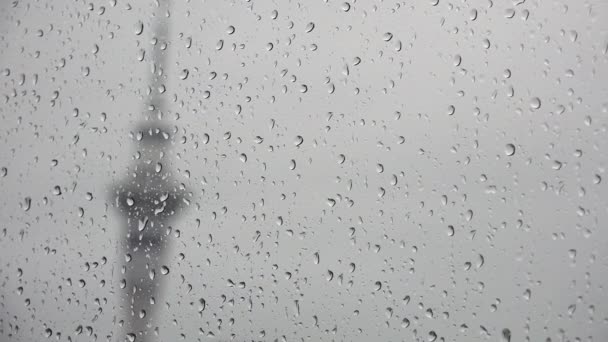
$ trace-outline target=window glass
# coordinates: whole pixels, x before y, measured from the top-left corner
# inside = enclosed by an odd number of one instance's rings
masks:
[[[608,4],[604,1],[464,0],[384,1],[138,0],[8,0],[0,2],[0,252],[0,341],[524,341],[563,342],[608,340],[608,194],[606,186],[608,102]]]

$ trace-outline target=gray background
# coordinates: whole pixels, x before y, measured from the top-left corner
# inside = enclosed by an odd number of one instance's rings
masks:
[[[178,130],[171,156],[176,179],[195,197],[187,211],[175,221],[164,294],[160,300],[159,340],[414,341],[448,341],[502,341],[504,328],[510,331],[512,341],[608,341],[608,254],[606,162],[608,99],[608,9],[607,1],[352,1],[347,12],[342,1],[179,1],[173,2],[165,97],[171,104],[170,124]],[[117,328],[120,269],[125,260],[118,247],[123,223],[108,195],[111,185],[125,177],[136,147],[129,135],[139,119],[148,89],[150,60],[139,61],[140,50],[151,51],[153,2],[138,1],[5,1],[0,2],[0,161],[1,165],[0,290],[0,341],[26,341],[53,340],[91,341],[122,340]],[[75,333],[81,324],[95,336]],[[138,21],[145,23],[142,35],[135,34]],[[208,304],[199,315],[199,298]],[[516,146],[511,156],[507,144]]]

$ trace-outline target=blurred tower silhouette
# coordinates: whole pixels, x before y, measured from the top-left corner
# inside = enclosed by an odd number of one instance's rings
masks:
[[[166,251],[170,242],[171,230],[169,223],[186,204],[184,188],[173,179],[168,152],[173,138],[168,125],[164,120],[168,110],[167,104],[161,91],[167,78],[166,73],[166,58],[168,43],[170,0],[159,0],[155,15],[152,21],[153,32],[151,60],[152,64],[152,75],[149,88],[149,93],[142,118],[132,135],[137,145],[137,152],[126,179],[114,186],[114,194],[117,208],[127,221],[122,239],[123,254],[119,259],[125,262],[121,275],[124,279],[121,283],[121,304],[123,311],[119,324],[123,327],[122,337],[129,341],[152,341],[157,332],[156,309],[163,305],[157,300],[162,288],[162,279],[169,271],[166,258]]]

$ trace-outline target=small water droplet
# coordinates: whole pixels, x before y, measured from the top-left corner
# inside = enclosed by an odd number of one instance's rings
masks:
[[[530,101],[530,107],[535,110],[539,109],[541,106],[541,100],[537,97],[533,97]]]
[[[188,69],[184,69],[180,72],[179,77],[182,80],[186,80],[188,78],[189,74],[189,70]]]
[[[313,256],[313,261],[315,265],[318,265],[320,262],[320,256],[318,252],[315,252]]]
[[[161,274],[165,275],[169,274],[170,270],[167,266],[162,266],[161,269]]]
[[[381,290],[382,286],[382,283],[380,281],[376,281],[374,284],[374,290],[377,291]]]
[[[502,341],[505,342],[510,342],[511,340],[511,333],[509,329],[506,328],[502,330]]]
[[[449,105],[447,109],[447,114],[451,116],[452,115],[455,113],[455,107],[453,105]]]
[[[305,32],[308,33],[312,32],[314,30],[315,26],[316,25],[312,22],[311,22],[307,24],[305,28]]]
[[[135,35],[141,35],[143,33],[144,29],[144,23],[141,21],[139,21],[135,23],[134,27],[134,31]]]
[[[512,156],[516,153],[515,152],[516,149],[514,145],[509,143],[505,147],[505,154],[508,156]]]

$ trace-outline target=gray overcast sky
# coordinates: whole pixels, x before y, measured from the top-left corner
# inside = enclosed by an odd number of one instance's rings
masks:
[[[115,208],[110,186],[127,177],[137,149],[131,134],[141,118],[149,92],[162,94],[170,106],[165,118],[176,134],[165,165],[193,196],[189,208],[174,221],[160,300],[159,340],[415,341],[508,341],[603,341],[608,340],[607,122],[608,111],[608,2],[604,1],[275,1],[174,1],[162,88],[150,89],[154,4],[143,1],[19,1],[0,2],[0,189],[0,341],[36,341],[90,341],[86,327],[101,341],[123,341],[118,325],[121,270],[126,258],[118,248],[125,223]],[[206,309],[199,313],[199,299],[205,299]]]

